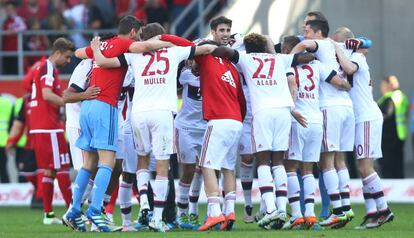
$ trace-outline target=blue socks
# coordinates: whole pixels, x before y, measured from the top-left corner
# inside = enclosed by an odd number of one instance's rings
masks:
[[[322,206],[321,211],[319,217],[324,218],[328,217],[329,214],[330,202],[329,196],[326,189],[323,178],[323,174],[321,171],[319,174],[319,186],[321,197],[321,204]]]
[[[104,165],[100,165],[99,167],[98,165],[98,170],[96,176],[95,175],[94,185],[92,191],[92,202],[90,206],[96,209],[100,210],[101,207],[103,202],[104,195],[106,191],[111,178],[112,170],[112,168],[108,166]]]
[[[91,171],[87,170],[88,169],[81,168],[78,173],[73,187],[72,207],[78,210],[79,212],[81,209],[81,205],[83,194],[84,194],[89,181],[89,179],[91,175]]]

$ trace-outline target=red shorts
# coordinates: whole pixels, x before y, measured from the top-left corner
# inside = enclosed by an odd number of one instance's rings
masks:
[[[50,133],[36,133],[32,134],[32,142],[34,147],[35,155],[38,166],[38,168],[43,169],[49,169],[56,170],[61,169],[70,168],[70,160],[68,152],[68,147],[63,132],[52,132]]]

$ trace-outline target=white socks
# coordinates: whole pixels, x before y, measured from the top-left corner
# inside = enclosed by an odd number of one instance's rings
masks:
[[[265,165],[261,165],[257,168],[258,174],[258,179],[259,187],[261,194],[261,198],[264,202],[266,206],[266,212],[269,213],[273,212],[276,208],[274,199],[273,188],[273,179],[272,175],[270,171],[270,166]]]
[[[280,166],[273,166],[272,169],[274,180],[275,187],[276,193],[275,191],[276,197],[276,203],[278,211],[286,212],[287,196],[287,175],[285,169],[283,165],[278,165]]]

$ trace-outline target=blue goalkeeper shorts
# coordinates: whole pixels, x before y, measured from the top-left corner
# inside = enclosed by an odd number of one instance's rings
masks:
[[[117,151],[118,123],[118,109],[110,104],[97,100],[86,100],[82,102],[80,116],[80,125],[81,133],[76,142],[76,146],[83,150],[89,151],[104,150]]]

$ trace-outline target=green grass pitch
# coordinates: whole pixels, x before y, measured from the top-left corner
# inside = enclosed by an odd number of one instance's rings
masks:
[[[175,238],[188,238],[192,237],[199,238],[214,238],[218,237],[235,238],[251,238],[274,237],[288,238],[299,237],[314,237],[355,238],[359,237],[364,238],[392,238],[396,237],[400,238],[410,238],[414,237],[414,205],[408,204],[389,204],[396,217],[392,223],[388,223],[378,229],[359,231],[352,228],[359,224],[364,214],[364,209],[363,205],[354,205],[353,208],[357,217],[344,228],[337,230],[309,231],[269,231],[261,230],[255,223],[251,224],[242,223],[243,209],[241,205],[237,205],[236,210],[237,221],[235,230],[222,232],[215,231],[207,232],[188,231],[179,229],[166,233],[158,233],[146,231],[129,233],[120,233],[122,232],[108,234],[98,233],[77,233],[62,225],[54,225],[50,226],[42,225],[42,214],[41,210],[34,210],[24,207],[0,207],[0,238],[14,238],[12,237],[37,238],[56,237],[60,238],[87,237],[135,237],[150,238],[154,237],[158,238],[162,237]],[[60,217],[66,209],[59,207],[54,212]],[[121,219],[119,213],[119,209],[116,209],[115,218],[115,222],[120,223]],[[204,215],[206,206],[202,205],[200,213]],[[133,212],[133,218],[137,213],[137,209],[135,206]],[[256,204],[255,208],[259,207]]]

